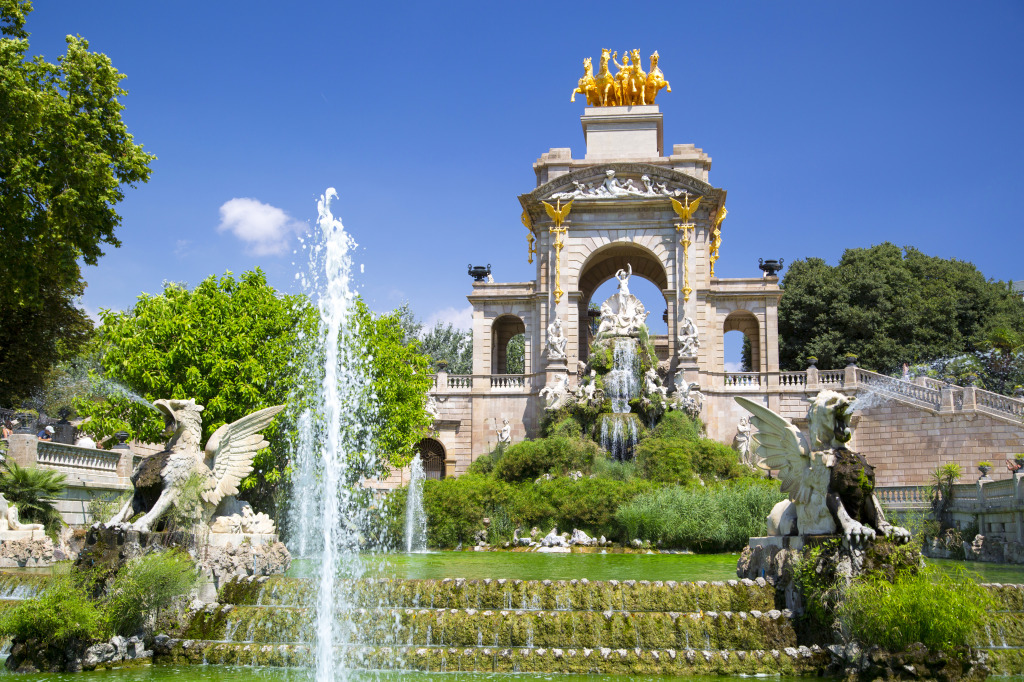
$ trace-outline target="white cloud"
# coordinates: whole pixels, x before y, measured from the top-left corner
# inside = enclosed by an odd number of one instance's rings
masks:
[[[191,250],[190,247],[192,243],[191,240],[183,239],[176,240],[176,245],[174,251],[175,256],[181,258],[189,254]]]
[[[725,362],[725,372],[739,372],[743,371],[741,362]]]
[[[283,210],[251,198],[233,198],[223,204],[220,208],[221,221],[217,228],[219,232],[229,231],[246,244],[246,251],[255,256],[278,255],[287,252],[289,236],[304,227],[302,223],[293,219]]]
[[[466,306],[465,308],[459,309],[452,307],[445,308],[437,311],[428,317],[424,325],[425,330],[431,329],[435,324],[439,322],[446,326],[449,322],[456,328],[469,331],[472,327],[472,306]]]

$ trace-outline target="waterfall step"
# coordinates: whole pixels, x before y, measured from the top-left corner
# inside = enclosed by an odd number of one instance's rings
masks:
[[[396,608],[426,608],[512,610],[534,610],[627,611],[631,612],[770,611],[775,607],[774,588],[762,580],[745,580],[683,582],[669,581],[591,581],[587,580],[555,581],[531,581],[494,579],[472,580],[459,579],[411,580],[365,580],[344,582],[339,588],[352,596],[357,605],[372,606],[386,604]],[[268,578],[242,579],[229,582],[220,590],[219,601],[225,604],[271,606],[311,606],[316,594],[315,587],[310,579],[274,576]]]
[[[480,646],[534,648],[556,647],[621,648],[702,648],[718,650],[779,649],[797,645],[790,612],[705,612],[701,613],[598,611],[496,611],[469,609],[379,609],[359,609],[352,614],[353,639],[367,645]],[[182,636],[189,638],[211,641],[266,644],[311,642],[313,638],[312,621],[309,610],[290,607],[223,606],[205,609],[194,614]]]
[[[395,669],[441,672],[524,672],[671,675],[723,674],[772,675],[816,674],[828,664],[830,655],[818,647],[791,647],[774,650],[726,651],[705,649],[573,648],[522,648],[411,646],[379,647],[351,646],[338,648],[337,653],[340,660],[355,668],[384,670]],[[251,666],[306,667],[312,660],[312,647],[305,645],[266,645],[187,640],[169,640],[155,645],[160,662],[176,664],[197,664],[204,663]]]

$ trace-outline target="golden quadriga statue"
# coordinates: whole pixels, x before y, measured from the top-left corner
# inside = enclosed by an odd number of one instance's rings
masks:
[[[583,61],[585,72],[571,96],[570,101],[574,103],[576,93],[585,95],[588,106],[625,106],[654,104],[657,93],[664,87],[671,93],[671,87],[658,66],[659,55],[656,50],[650,57],[650,72],[644,72],[641,63],[640,52],[636,49],[624,52],[622,65],[617,60],[618,53],[602,48],[599,71],[594,75],[592,61],[588,56]],[[609,60],[615,65],[618,71],[613,77],[609,70]]]

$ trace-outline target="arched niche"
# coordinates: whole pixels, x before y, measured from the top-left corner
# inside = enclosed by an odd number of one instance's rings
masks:
[[[432,438],[424,438],[418,443],[417,448],[424,470],[426,480],[439,480],[445,478],[445,448],[440,442]]]
[[[506,314],[500,316],[493,321],[491,331],[491,374],[508,374],[507,353],[508,343],[514,336],[525,333],[526,329],[525,324],[521,318],[514,315]]]
[[[614,278],[617,272],[631,266],[633,276],[648,280],[659,290],[663,291],[669,288],[668,273],[660,258],[648,249],[633,242],[613,242],[597,249],[588,256],[579,270],[577,282],[579,297],[578,320],[588,320],[588,310],[594,294],[601,285]],[[590,324],[579,324],[580,333],[579,344],[580,360],[585,362],[588,357],[591,331]],[[664,298],[656,305],[651,301],[644,302],[650,314],[649,320],[655,317],[661,317],[668,302]],[[592,301],[599,304],[603,301]]]
[[[752,312],[745,310],[737,310],[730,313],[725,319],[722,332],[724,337],[725,333],[732,331],[741,331],[749,341],[751,352],[750,370],[756,372],[764,371],[762,365],[761,350],[760,327],[757,316]]]

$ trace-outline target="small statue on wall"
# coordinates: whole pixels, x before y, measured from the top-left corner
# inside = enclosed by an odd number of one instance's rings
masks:
[[[569,380],[568,373],[562,375],[551,384],[547,385],[539,391],[539,395],[546,400],[545,409],[550,410],[557,410],[574,396],[569,390],[568,384]]]
[[[564,336],[560,319],[556,317],[547,329],[548,335],[548,359],[564,359],[566,355],[567,338]]]
[[[501,428],[497,430],[498,441],[499,445],[511,445],[511,429],[509,421],[507,418],[503,418],[503,424]]]
[[[434,420],[440,419],[440,412],[438,403],[433,395],[428,395],[425,408],[426,413]]]
[[[699,335],[696,327],[692,319],[685,316],[680,326],[678,338],[678,357],[680,361],[695,358],[700,347]]]
[[[733,441],[733,448],[739,455],[741,462],[749,468],[756,471],[760,471],[759,462],[758,458],[752,453],[751,446],[751,427],[747,415],[740,418],[737,427],[737,432]]]

